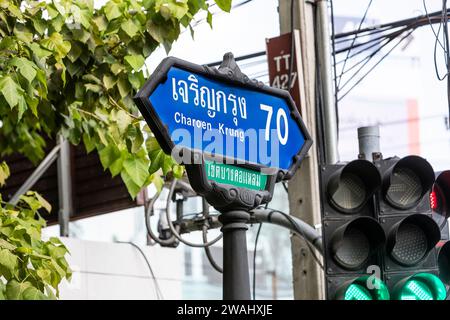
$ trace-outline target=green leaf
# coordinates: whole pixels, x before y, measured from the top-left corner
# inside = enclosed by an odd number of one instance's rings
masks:
[[[161,148],[155,137],[150,137],[146,140],[146,144],[147,152],[151,153],[152,152],[156,150],[161,150]]]
[[[136,133],[136,137],[133,139],[132,146],[132,153],[137,153],[142,146],[144,142],[144,138],[141,131],[138,129]]]
[[[38,43],[34,42],[30,44],[28,46],[36,56],[40,59],[48,57],[52,54],[52,51],[45,48],[39,45]]]
[[[133,37],[139,32],[139,29],[136,25],[132,20],[128,20],[124,22],[121,25],[122,30],[125,31],[126,34],[132,38]]]
[[[109,144],[101,150],[100,149],[99,154],[100,160],[104,168],[105,169],[109,167],[116,159],[120,158],[121,154],[117,147],[111,144]]]
[[[21,25],[17,23],[14,29],[14,34],[17,38],[18,39],[25,43],[31,43],[33,39],[33,34],[27,29]]]
[[[83,142],[85,146],[87,153],[88,153],[92,152],[95,148],[95,142],[93,138],[89,135],[85,133],[82,136]]]
[[[9,176],[10,175],[10,171],[8,165],[4,161],[0,163],[0,187],[4,185],[6,180]]]
[[[155,6],[155,11],[160,13],[164,18],[164,19],[168,20],[173,17],[179,20],[183,18],[189,11],[188,2],[187,0],[157,0]]]
[[[30,84],[34,79],[35,78],[37,73],[35,64],[31,61],[25,58],[19,57],[13,57],[15,58],[11,59],[11,64],[17,67],[22,75],[27,79]]]
[[[100,32],[101,32],[105,31],[108,25],[108,22],[102,14],[101,16],[94,17],[93,21],[98,28]]]
[[[173,171],[173,175],[174,173],[175,178],[180,179],[183,177],[184,169],[184,167],[179,165],[174,165],[172,169]]]
[[[129,72],[128,79],[132,86],[135,90],[139,90],[143,85],[145,81],[145,79],[142,71],[138,72],[130,73]]]
[[[76,42],[73,42],[71,46],[71,48],[67,56],[72,63],[74,63],[80,56],[83,51],[83,50],[80,45]]]
[[[132,120],[128,113],[121,109],[115,114],[115,117],[114,117],[117,123],[120,132],[124,133],[130,124],[131,124]]]
[[[51,282],[51,271],[48,269],[38,268],[36,272],[39,278],[41,278],[44,282],[49,283]]]
[[[156,172],[159,168],[161,168],[164,163],[163,161],[164,159],[164,152],[160,149],[150,153],[151,164],[149,168],[149,173],[152,174]]]
[[[100,85],[89,83],[85,83],[84,85],[88,91],[91,91],[96,93],[100,93],[102,91],[102,87]]]
[[[213,19],[211,12],[208,11],[207,14],[207,22],[211,28],[213,27],[212,22],[212,17]]]
[[[45,210],[49,213],[51,212],[52,208],[51,204],[46,200],[38,193],[37,192],[34,194],[37,200]]]
[[[18,98],[18,103],[17,107],[18,111],[18,121],[20,121],[24,113],[27,109],[28,107],[25,99],[21,94]]]
[[[13,280],[8,281],[7,285],[6,286],[6,295],[8,299],[13,300],[20,300],[24,299],[23,295],[24,291],[32,286],[30,282],[18,282],[18,281],[13,279]]]
[[[145,61],[144,57],[141,55],[127,55],[129,56],[125,56],[124,59],[135,71],[139,71],[140,68],[144,65]]]
[[[164,184],[164,181],[159,174],[155,173],[149,176],[149,182],[153,183],[157,190],[157,192],[161,192],[162,188]]]
[[[117,83],[117,84],[119,91],[121,97],[123,98],[127,96],[131,90],[131,87],[129,83],[126,79],[122,78],[120,78]]]
[[[110,166],[109,169],[111,173],[112,177],[114,177],[118,175],[122,171],[123,167],[123,160],[127,158],[128,154],[126,151],[122,151],[121,153],[121,157],[117,158]]]
[[[149,175],[148,168],[148,162],[141,158],[130,158],[132,157],[128,158],[123,162],[123,166],[125,170],[134,183],[140,187],[142,187],[146,181]]]
[[[30,286],[24,290],[22,296],[23,300],[47,300],[47,297],[40,291],[36,288],[32,286]]]
[[[0,265],[2,268],[0,269],[3,273],[7,273],[2,275],[8,278],[9,278],[14,274],[15,274],[17,266],[18,266],[18,261],[17,256],[13,254],[10,250],[6,249],[0,249]]]
[[[116,80],[111,76],[105,74],[103,77],[103,84],[107,90],[112,89],[116,83]]]
[[[5,240],[0,238],[0,248],[6,249],[12,251],[16,249],[17,247],[9,242]]]
[[[6,294],[6,287],[4,283],[0,280],[0,300],[5,300],[7,299]]]
[[[41,208],[42,206],[35,196],[35,193],[31,191],[29,191],[24,195],[20,196],[20,201],[25,202],[31,210],[35,212]]]
[[[232,0],[215,0],[215,1],[219,8],[223,10],[223,11],[230,12],[232,3]]]
[[[204,0],[192,0],[188,2],[189,8],[189,12],[193,15],[197,13],[200,9],[207,9],[206,1]]]
[[[107,20],[110,21],[117,18],[121,16],[122,14],[117,5],[117,4],[112,1],[108,2],[104,8],[104,9]]]
[[[11,108],[15,107],[17,105],[19,101],[18,97],[19,95],[18,91],[18,87],[15,81],[9,76],[5,76],[0,79],[0,91],[3,95],[5,99],[8,103]]]
[[[19,19],[23,19],[23,16],[21,11],[18,7],[11,3],[9,3],[8,8],[8,10],[12,13],[14,17]]]
[[[121,177],[126,186],[129,193],[133,199],[135,198],[140,191],[141,189],[142,188],[135,183],[134,184],[133,180],[126,171],[122,171],[121,173]]]

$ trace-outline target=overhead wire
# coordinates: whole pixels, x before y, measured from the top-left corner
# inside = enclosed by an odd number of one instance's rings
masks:
[[[427,14],[415,17],[378,25],[362,28],[348,32],[337,34],[333,37],[339,45],[351,41],[351,45],[334,49],[334,55],[346,53],[346,57],[342,60],[335,63],[335,66],[342,64],[340,76],[335,77],[335,84],[338,83],[338,101],[342,100],[349,92],[342,94],[343,87],[348,86],[356,77],[371,61],[383,48],[392,43],[394,39],[401,38],[401,42],[406,39],[405,34],[409,36],[411,31],[428,24],[439,23],[443,24],[449,12],[444,4],[442,10],[431,13],[430,14],[426,8],[425,13]],[[355,63],[349,68],[344,67],[351,58],[361,55],[367,51],[369,54]],[[435,51],[438,44],[444,46],[438,38],[441,27],[440,26],[437,32],[432,28],[434,34],[436,38],[435,47]],[[351,71],[353,71],[351,76],[341,85],[343,76]],[[357,82],[358,85],[374,68],[373,66],[369,71],[361,77]],[[449,109],[450,114],[450,84],[448,84]],[[360,39],[364,37],[366,40],[355,43],[355,37]],[[357,47],[362,49],[352,54],[349,53]],[[385,54],[375,65],[377,65],[386,58]],[[357,86],[354,84],[350,91]],[[390,49],[388,55],[393,51]],[[444,77],[438,76],[441,80]],[[436,62],[434,67],[437,69]],[[397,43],[394,47],[398,47]]]
[[[331,38],[333,64],[333,78],[336,79],[337,75],[336,60],[336,56],[335,29],[334,8],[333,4],[333,0],[328,0],[330,1],[331,25]],[[339,142],[339,118],[338,99],[337,101],[338,95],[338,86],[336,81],[333,81],[334,85],[334,104],[336,117],[337,133],[337,139]]]
[[[375,68],[377,66],[401,43],[403,42],[403,40],[410,36],[414,29],[410,31],[397,42],[381,59],[376,63],[361,77],[357,80],[355,84],[348,89],[345,93],[340,96],[339,101],[343,99],[346,96],[370,74]]]
[[[347,52],[347,55],[345,59],[343,64],[341,73],[339,77],[337,79],[337,87],[339,88],[342,76],[345,69],[346,63],[347,61],[353,45],[358,37],[358,33],[356,33],[353,38],[350,48]],[[364,22],[371,5],[373,0],[369,0],[368,4],[366,8],[363,16],[362,19],[361,19],[358,27],[358,31],[361,30],[362,25]]]
[[[128,244],[132,246],[138,250],[144,259],[146,263],[154,283],[154,287],[156,296],[158,300],[164,300],[164,298],[157,279],[149,261],[147,257],[143,251],[139,246],[132,242],[128,241],[115,241],[118,243]]]

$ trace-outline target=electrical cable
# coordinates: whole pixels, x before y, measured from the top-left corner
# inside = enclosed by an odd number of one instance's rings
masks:
[[[435,45],[435,57],[436,55],[436,49],[438,44],[445,48],[438,38],[441,27],[444,23],[445,17],[448,17],[449,10],[445,8],[439,11],[429,14],[425,4],[424,6],[426,14],[421,16],[406,19],[384,24],[373,26],[335,35],[334,38],[340,43],[348,41],[352,41],[352,45],[335,50],[336,54],[346,52],[348,56],[347,60],[354,56],[359,55],[377,46],[385,46],[392,41],[393,38],[399,37],[410,30],[414,30],[425,25],[440,22],[441,24],[437,32],[432,28],[434,34],[436,38]],[[342,68],[340,78],[334,79],[342,82],[342,75],[347,73],[363,63],[363,66],[356,71],[344,85],[348,85],[371,59],[379,52],[379,47],[376,51],[365,57],[356,63],[351,67],[346,69]],[[362,37],[372,36],[381,32],[385,33],[392,30],[396,31],[366,40],[367,41],[354,44],[353,41],[355,37],[361,38]],[[359,47],[364,48],[350,56],[349,51]],[[442,80],[447,76],[441,77],[437,69],[437,64],[435,61],[435,68],[439,79]],[[449,108],[450,115],[450,84],[448,84]],[[337,65],[346,63],[346,59],[335,63]],[[339,85],[338,92],[342,91],[343,86]],[[364,79],[367,75],[366,73],[360,80]],[[343,99],[342,95],[338,100]],[[379,62],[385,58],[384,56]],[[374,70],[371,67],[370,71]]]
[[[343,73],[343,71],[345,71],[346,62],[348,59],[349,53],[350,55],[351,48],[347,51],[347,55],[344,61],[341,71],[341,73],[337,80],[338,82],[337,86],[339,89],[341,80]],[[367,6],[363,16],[362,19],[361,19],[358,27],[358,31],[361,30],[362,25],[364,22],[367,14],[369,10],[373,0],[369,0],[369,2]],[[358,33],[356,33],[353,39],[350,47],[351,47],[353,46],[355,42],[358,37]]]
[[[290,25],[291,38],[290,57],[290,61],[288,73],[288,78],[289,76],[288,83],[288,89],[286,90],[290,91],[292,87],[292,73],[294,66],[294,58],[295,52],[294,54],[295,46],[294,25],[294,0],[291,0],[290,13],[290,20],[291,24]]]
[[[368,56],[368,58],[346,82],[339,88],[341,90],[347,86],[356,76],[370,61],[373,57],[374,57],[385,47],[389,44],[396,39],[396,37],[392,37],[392,38],[387,39],[387,41],[383,44],[376,50]],[[348,71],[347,69],[346,73]],[[353,65],[352,68],[354,67]]]
[[[256,294],[256,262],[257,246],[261,229],[262,229],[262,223],[260,223],[258,228],[255,240],[253,256],[253,300],[255,300]],[[263,208],[267,209],[268,205],[268,201]]]
[[[173,235],[168,239],[161,239],[152,231],[151,224],[151,216],[153,215],[154,209],[154,205],[159,197],[161,193],[157,193],[146,205],[145,212],[145,223],[147,231],[151,239],[162,246],[168,246],[173,245],[176,240],[176,239]]]
[[[366,76],[388,56],[403,40],[410,36],[410,34],[416,29],[414,29],[410,31],[397,42],[384,56],[367,71],[350,89],[348,89],[346,93],[340,96],[339,101],[343,99],[346,96],[360,83],[364,80]]]
[[[335,112],[336,116],[337,132],[337,140],[339,143],[339,119],[338,96],[338,87],[336,79],[337,75],[336,62],[335,29],[334,13],[333,0],[328,0],[330,1],[331,21],[331,28],[332,48],[333,66],[334,82],[334,96]]]
[[[298,233],[305,241],[306,244],[314,259],[319,266],[323,269],[323,266],[316,254],[314,250],[316,250],[310,244],[314,245],[319,252],[322,253],[321,250],[323,250],[322,245],[320,239],[321,239],[321,235],[315,232],[309,232],[309,237],[306,236],[305,232],[301,226],[289,215],[281,211],[276,209],[268,208],[270,211],[267,218],[267,222],[271,222],[271,215],[275,213],[281,214]],[[308,225],[309,228],[313,228],[312,227]],[[308,224],[302,222],[306,225]],[[279,222],[276,224],[280,224]]]
[[[302,237],[304,239],[306,244],[314,259],[321,269],[324,270],[323,264],[321,262],[317,256],[314,250],[311,246],[304,233],[302,228],[300,228],[295,220],[287,214],[279,210],[272,209],[271,208],[272,212],[276,212],[282,214],[285,218],[289,220],[289,221],[296,230],[298,230]]]
[[[150,272],[152,278],[154,283],[154,287],[156,296],[158,300],[164,300],[161,289],[160,289],[158,281],[150,264],[150,263],[145,254],[139,246],[132,242],[126,241],[128,242],[120,241],[116,241],[117,243],[121,243],[128,244],[132,246],[138,250],[144,259]]]
[[[206,246],[204,247],[207,258],[213,268],[220,273],[223,273],[223,268],[218,265],[214,259],[210,250],[210,246]],[[208,226],[204,226],[202,229],[202,235],[204,245],[206,242],[207,244],[207,232]]]
[[[448,23],[447,4],[447,0],[443,0],[443,3],[442,14],[444,18],[443,26],[444,34],[444,45],[446,57],[447,77],[447,100],[448,106],[449,120],[450,118],[450,77],[448,76],[450,73],[450,49],[449,38]],[[449,123],[450,125],[450,120]]]
[[[202,228],[202,239],[204,244],[208,243],[207,242],[207,231],[209,227],[208,221],[209,215],[209,207],[207,202],[205,198],[203,196],[202,201],[202,211],[204,219],[204,224]],[[211,246],[205,246],[204,249],[208,260],[214,269],[220,273],[223,273],[223,268],[218,265],[214,259],[211,252],[210,247]]]
[[[173,224],[171,220],[170,213],[170,205],[171,199],[175,189],[177,183],[177,179],[174,179],[171,183],[170,187],[169,188],[169,193],[167,198],[166,211],[166,216],[168,225],[173,235],[181,242],[189,246],[194,247],[203,248],[207,246],[209,246],[217,242],[221,239],[223,235],[221,234],[216,238],[215,239],[205,243],[199,244],[188,241],[182,238],[178,231]]]
[[[287,183],[284,181],[282,181],[282,185],[286,193],[290,192],[288,190],[288,188]]]
[[[256,300],[256,260],[257,246],[261,229],[263,224],[261,223],[260,223],[257,230],[254,248],[253,257],[253,300]]]

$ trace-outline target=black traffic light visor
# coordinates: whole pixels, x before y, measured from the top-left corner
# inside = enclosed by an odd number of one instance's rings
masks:
[[[439,276],[442,281],[448,285],[450,285],[450,241],[446,241],[439,249],[438,258]]]
[[[376,220],[370,217],[358,217],[338,228],[332,235],[331,244],[332,255],[337,264],[348,270],[356,270],[362,267],[373,254],[375,253],[385,244],[386,240],[384,230]]]
[[[401,159],[385,172],[383,179],[383,195],[388,203],[398,209],[406,210],[416,206],[421,200],[425,194],[429,192],[434,182],[434,172],[432,166],[424,158],[417,156],[408,156]]]
[[[349,163],[333,174],[330,178],[326,188],[327,188],[328,198],[332,206],[341,212],[350,214],[359,211],[374,194],[377,191],[381,184],[381,177],[379,172],[372,162],[364,160],[354,160]]]
[[[432,218],[424,214],[412,214],[395,224],[389,232],[387,247],[387,251],[394,260],[400,264],[406,266],[412,266],[422,261],[428,254],[433,247],[437,244],[440,239],[440,228]]]

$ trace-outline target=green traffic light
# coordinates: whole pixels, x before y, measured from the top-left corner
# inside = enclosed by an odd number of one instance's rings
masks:
[[[428,273],[419,273],[404,279],[399,282],[394,288],[394,297],[398,300],[445,300],[446,296],[446,289],[443,283],[436,275]]]
[[[384,282],[377,278],[369,276],[363,276],[345,283],[339,288],[336,294],[336,299],[341,300],[389,300],[390,297],[388,289]]]
[[[351,284],[345,292],[344,300],[373,300],[371,293],[364,287],[358,284]]]

